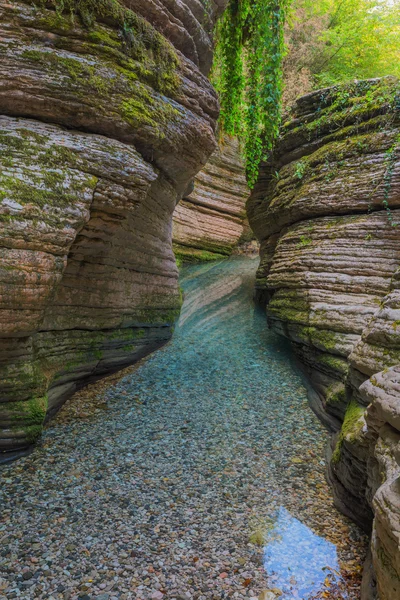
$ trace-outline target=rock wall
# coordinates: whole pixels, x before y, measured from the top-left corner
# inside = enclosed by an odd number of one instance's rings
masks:
[[[120,0],[100,0],[97,4],[82,0],[50,1],[42,3],[0,0],[0,307],[0,459],[31,445],[40,434],[44,419],[81,385],[132,363],[168,340],[181,303],[171,242],[172,212],[189,184],[216,148],[215,126],[218,115],[218,100],[206,77],[212,61],[212,22],[222,10],[226,0]]]
[[[259,181],[248,203],[249,220],[261,243],[261,259],[256,286],[257,300],[266,305],[269,325],[290,340],[310,383],[310,400],[315,411],[334,433],[329,471],[338,507],[369,531],[373,522],[371,549],[380,600],[400,599],[400,198],[400,86],[398,80],[387,78],[318,91],[298,100],[290,121],[284,124],[281,138],[273,158],[261,168]],[[374,593],[367,575],[363,590],[365,599]]]
[[[241,158],[239,145],[237,139],[227,136],[223,136],[218,147],[203,170],[195,178],[193,191],[189,194],[177,205],[173,220],[173,237],[175,254],[179,260],[190,262],[200,260],[208,260],[228,256],[238,244],[248,233],[246,226],[246,213],[245,206],[249,193],[246,182],[243,162]]]

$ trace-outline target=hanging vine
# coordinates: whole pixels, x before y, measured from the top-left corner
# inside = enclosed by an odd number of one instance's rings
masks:
[[[226,133],[239,136],[244,144],[247,178],[250,188],[254,187],[258,174],[259,165],[264,156],[271,150],[279,130],[281,110],[282,80],[282,61],[284,54],[284,24],[291,0],[229,0],[228,6],[217,27],[217,46],[213,77],[215,85],[220,95],[221,109],[221,126]]]

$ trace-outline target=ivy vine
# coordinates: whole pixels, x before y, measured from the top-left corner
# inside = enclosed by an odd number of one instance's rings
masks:
[[[275,140],[278,135],[281,115],[282,80],[282,61],[284,54],[284,26],[287,13],[291,0],[229,0],[229,4],[217,26],[216,35],[217,42],[216,57],[213,73],[213,81],[220,95],[222,128],[226,133],[238,136],[243,142],[246,165],[246,173],[249,186],[253,188],[257,180],[260,162],[272,149]]]
[[[392,184],[392,180],[396,163],[397,158],[397,154],[400,147],[400,136],[398,136],[394,144],[390,147],[386,153],[385,160],[385,172],[383,180],[383,190],[384,194],[383,203],[384,208],[387,212],[388,220],[391,226],[395,227],[399,224],[394,222],[393,215],[389,206],[389,199],[391,191]]]

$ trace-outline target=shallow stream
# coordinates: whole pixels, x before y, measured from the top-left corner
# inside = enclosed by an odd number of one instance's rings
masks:
[[[0,598],[114,599],[257,598],[291,600],[322,598],[358,599],[360,567],[366,542],[359,530],[333,508],[332,496],[323,476],[327,433],[308,407],[305,388],[291,358],[287,344],[268,330],[264,315],[255,310],[251,298],[257,260],[234,258],[227,261],[183,268],[180,282],[186,295],[181,317],[171,343],[122,376],[97,383],[76,395],[50,424],[34,454],[0,470]]]

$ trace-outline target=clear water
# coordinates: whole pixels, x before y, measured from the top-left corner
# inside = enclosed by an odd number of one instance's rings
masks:
[[[281,507],[278,512],[271,531],[266,536],[264,551],[264,566],[269,578],[269,583],[274,587],[279,587],[283,592],[283,597],[300,598],[307,598],[323,589],[325,580],[329,572],[337,573],[340,569],[338,559],[336,546],[321,536],[316,535],[312,530],[290,514],[285,508]]]
[[[172,342],[115,383],[101,383],[74,397],[50,426],[35,454],[3,470],[1,532],[5,550],[0,567],[15,556],[14,574],[26,568],[27,554],[19,555],[25,537],[35,534],[37,547],[29,551],[36,560],[38,586],[23,588],[23,598],[49,598],[59,584],[78,599],[80,586],[84,585],[93,599],[112,584],[111,598],[240,598],[256,598],[264,590],[272,589],[283,600],[310,600],[317,597],[355,599],[359,597],[358,580],[353,577],[366,543],[360,532],[333,508],[331,495],[324,478],[324,450],[328,435],[309,408],[301,378],[293,365],[287,344],[267,329],[265,316],[254,308],[252,299],[256,261],[244,257],[227,261],[184,268],[180,280],[186,299]],[[59,579],[46,574],[42,562],[50,562]],[[92,401],[93,411],[72,417]],[[8,590],[17,584],[7,572]],[[329,595],[336,586],[342,591]]]

